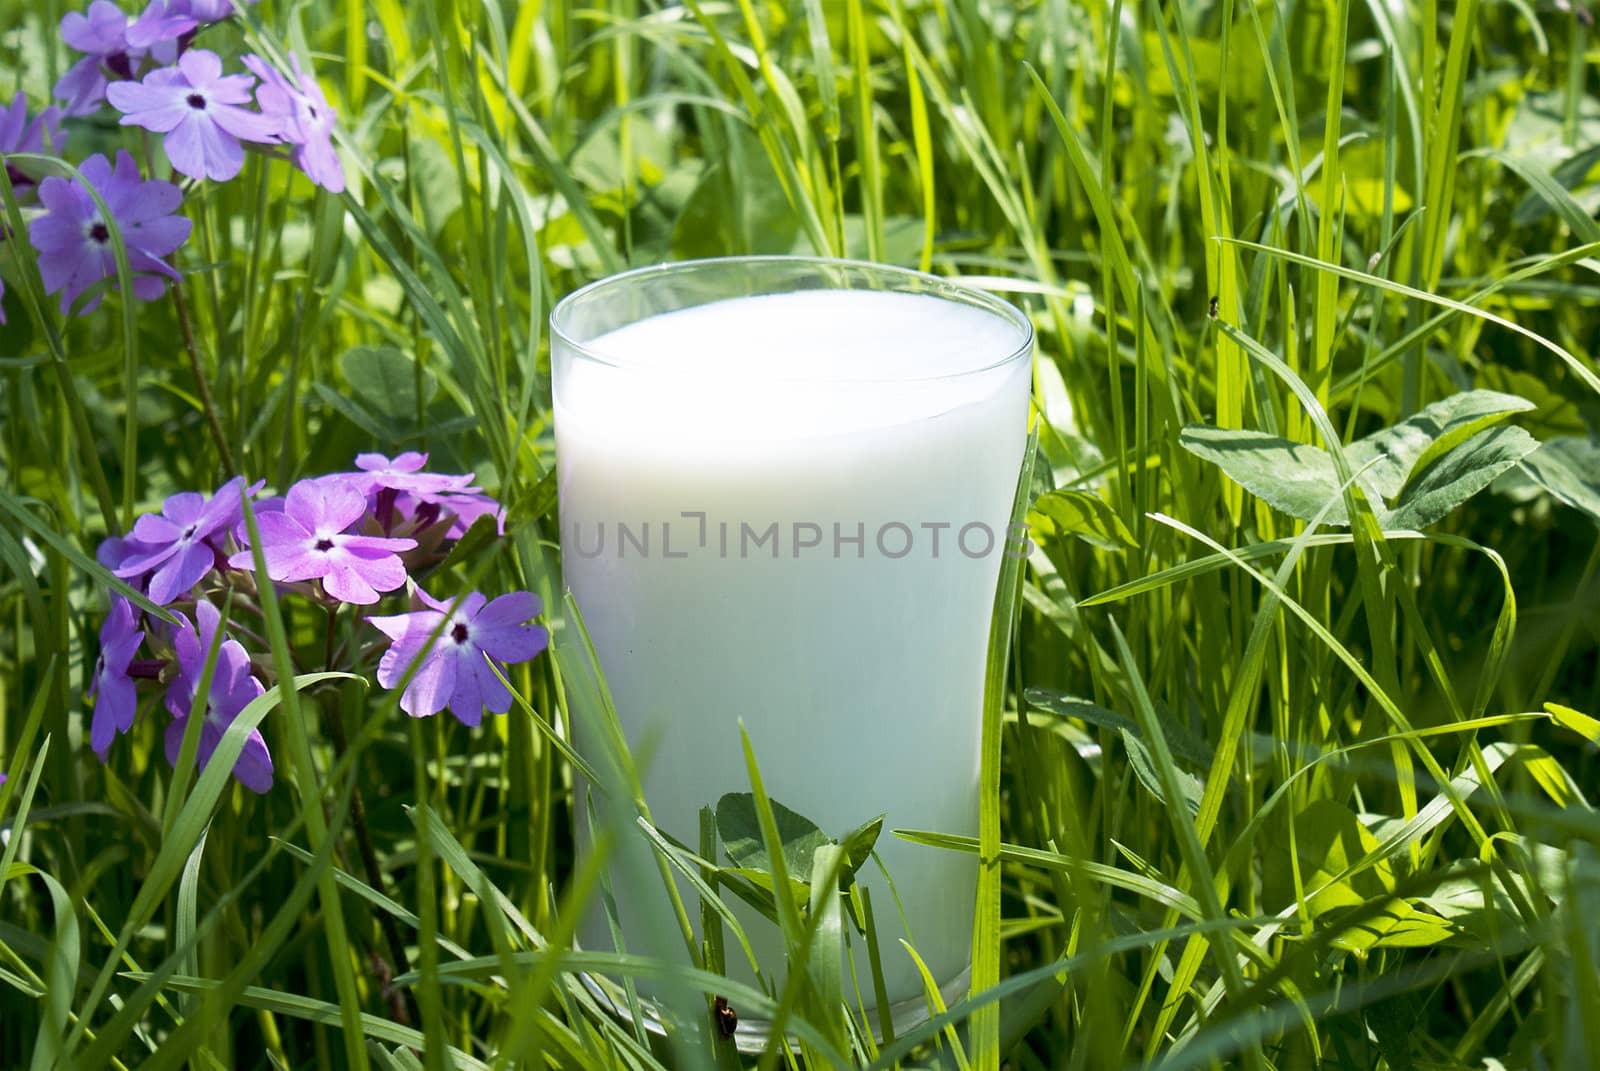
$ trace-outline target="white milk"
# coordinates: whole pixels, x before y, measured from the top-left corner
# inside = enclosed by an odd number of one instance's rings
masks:
[[[698,812],[727,792],[749,791],[737,722],[744,719],[770,795],[837,837],[877,814],[888,813],[878,850],[895,883],[914,944],[941,985],[968,967],[976,874],[974,856],[905,844],[887,831],[899,827],[976,835],[983,669],[992,601],[1007,540],[1008,512],[1023,451],[1030,363],[1012,357],[1029,342],[1024,326],[992,311],[933,296],[865,290],[814,290],[725,300],[650,317],[588,342],[591,355],[558,362],[555,397],[564,571],[590,632],[630,743],[653,740],[644,786],[656,824],[692,848],[698,843]],[[921,998],[922,989],[889,888],[870,862],[863,881],[871,888],[891,1003]],[[782,983],[782,943],[776,929],[731,896],[768,972]],[[662,893],[618,883],[615,896],[625,934],[639,917],[636,897]],[[604,917],[596,910],[581,931],[585,947],[610,948]],[[854,944],[864,1002],[873,1004],[868,959]],[[730,939],[730,975],[750,978]],[[693,891],[681,883],[691,915],[699,920]]]

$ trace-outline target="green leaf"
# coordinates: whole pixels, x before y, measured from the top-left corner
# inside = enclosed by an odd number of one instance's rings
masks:
[[[1226,475],[1272,507],[1303,520],[1313,519],[1331,501],[1336,502],[1324,518],[1328,524],[1348,524],[1346,510],[1340,499],[1340,484],[1331,457],[1319,448],[1259,432],[1240,429],[1224,429],[1206,425],[1188,425],[1180,435],[1180,443],[1193,454],[1218,466]],[[1373,485],[1367,484],[1374,509],[1381,509],[1381,502]]]
[[[845,874],[851,877],[868,861],[874,846],[881,833],[886,814],[880,814],[837,840],[846,853]]]
[[[508,511],[509,518],[520,524],[532,524],[554,509],[558,501],[557,469],[553,466],[544,473],[533,487],[516,500]]]
[[[1408,485],[1398,504],[1386,518],[1381,518],[1384,528],[1421,530],[1439,520],[1490,484],[1496,477],[1539,448],[1539,443],[1520,427],[1499,427],[1482,432],[1442,458]]]
[[[1395,885],[1390,863],[1382,859],[1352,874],[1345,875],[1350,866],[1371,854],[1379,846],[1376,838],[1350,809],[1332,797],[1313,800],[1293,818],[1293,846],[1299,865],[1301,887],[1307,897],[1306,912],[1313,919],[1337,908],[1357,907],[1388,895]],[[1274,857],[1263,862],[1265,904],[1276,907],[1295,901],[1295,892],[1289,856],[1289,837],[1270,840],[1269,854]]]
[[[1600,241],[1600,226],[1589,212],[1574,199],[1567,187],[1557,177],[1534,160],[1524,155],[1505,152],[1491,148],[1472,150],[1472,155],[1482,155],[1500,163],[1527,183],[1533,196],[1547,209],[1559,215],[1571,230],[1574,238],[1579,244]],[[1520,203],[1517,210],[1523,211],[1524,218],[1537,218],[1544,213],[1525,210]],[[1582,177],[1582,171],[1574,176],[1569,170],[1565,176],[1575,180]]]
[[[1154,797],[1163,803],[1168,803],[1161,781],[1147,747],[1132,729],[1123,729],[1120,734],[1132,768],[1137,778]],[[1198,778],[1176,767],[1173,772],[1184,802],[1192,814],[1197,814],[1204,791],[1204,783]]]
[[[290,681],[290,694],[279,683],[250,701],[230,723],[184,803],[171,830],[145,874],[114,943],[83,1003],[93,1007],[103,998],[118,964],[142,927],[164,903],[168,890],[177,882],[195,844],[210,823],[224,790],[231,784],[233,769],[251,731],[289,695],[327,680],[362,679],[352,674],[333,671],[298,675]],[[87,1024],[80,1019],[66,1047],[69,1052],[84,1034]]]
[[[267,987],[245,986],[237,994],[237,1005],[262,1009],[277,1015],[338,1027],[343,1023],[340,1005]],[[359,1015],[358,1026],[362,1036],[422,1050],[424,1039],[420,1031],[396,1023],[385,1017],[364,1012]],[[222,987],[223,983],[209,978],[174,976],[166,980],[170,989],[184,993],[205,994]],[[488,1064],[459,1049],[449,1048],[447,1055],[455,1067],[477,1071],[488,1071]],[[142,980],[149,976],[143,972],[129,971],[125,976],[134,980]]]
[[[1533,405],[1515,396],[1475,390],[1435,403],[1402,423],[1348,446],[1346,455],[1382,527],[1389,530],[1421,529],[1433,524],[1489,485],[1497,476],[1537,449],[1539,443],[1519,427],[1483,428]],[[1190,452],[1220,467],[1226,475],[1274,508],[1306,521],[1312,520],[1330,500],[1335,503],[1324,519],[1331,524],[1348,524],[1332,457],[1322,449],[1253,431],[1190,424],[1179,439]],[[1399,494],[1392,510],[1384,504]]]
[[[1386,499],[1395,499],[1413,473],[1419,472],[1475,434],[1515,413],[1534,409],[1534,403],[1520,397],[1489,390],[1473,390],[1459,393],[1433,403],[1394,426],[1382,430],[1349,445],[1345,452],[1353,470],[1365,469],[1372,483]]]
[[[1520,745],[1517,750],[1516,759],[1531,778],[1559,808],[1577,807],[1587,811],[1589,806],[1580,786],[1563,765],[1552,755],[1543,748],[1536,745]]]
[[[1040,539],[1076,537],[1100,549],[1117,550],[1137,547],[1138,543],[1121,518],[1107,502],[1097,495],[1083,491],[1055,490],[1039,496],[1027,516],[1028,526]]]
[[[1388,947],[1407,948],[1431,947],[1453,937],[1457,931],[1453,925],[1438,916],[1418,910],[1411,901],[1401,898],[1388,898],[1376,910],[1332,911],[1322,921],[1332,929],[1339,930],[1346,914],[1353,916],[1331,942],[1334,947],[1362,954],[1374,948]]]
[[[62,536],[32,513],[29,507],[40,504],[34,499],[14,496],[0,490],[0,512],[9,515],[18,526],[25,528],[53,551],[67,560],[81,574],[86,574],[97,586],[121,596],[146,613],[172,624],[176,623],[171,611],[150,601],[147,595],[129,585],[127,581],[114,575],[95,559],[87,555],[70,540]]]
[[[1562,502],[1589,515],[1592,520],[1600,524],[1600,440],[1575,437],[1561,437],[1548,440],[1536,451],[1521,460],[1522,468],[1532,479]]]
[[[1600,162],[1600,144],[1590,143],[1589,147],[1565,158],[1551,170],[1550,176],[1566,193],[1574,195],[1564,201],[1560,196],[1548,197],[1536,188],[1529,191],[1518,204],[1512,215],[1512,225],[1519,227],[1534,225],[1553,213],[1568,210],[1567,205],[1574,202],[1592,212],[1600,198],[1600,187],[1585,180],[1596,164]],[[1582,97],[1583,104],[1592,111],[1598,102],[1592,94]],[[1575,144],[1582,144],[1584,136],[1580,134]]]
[[[371,438],[381,441],[387,439],[393,430],[384,427],[383,418],[369,411],[353,398],[321,382],[312,382],[311,389],[328,407],[342,416]]]
[[[770,921],[777,925],[777,911],[774,890],[774,878],[769,870],[750,867],[719,868],[718,877],[724,880],[724,885],[751,906],[756,908]],[[789,886],[791,902],[797,905],[804,904],[809,897],[810,887],[808,882],[790,877]],[[743,888],[724,879],[730,876],[742,877],[749,887]]]
[[[1024,698],[1028,703],[1059,717],[1077,718],[1099,727],[1121,732],[1141,733],[1139,727],[1133,719],[1087,700],[1036,687],[1025,689]],[[1162,731],[1174,755],[1201,766],[1210,766],[1214,752],[1207,744],[1158,705],[1158,712],[1163,714]]]
[[[45,985],[46,999],[35,1042],[33,1068],[40,1069],[55,1067],[58,1057],[71,1067],[71,1046],[64,1041],[78,979],[81,943],[74,899],[54,877],[27,864],[19,864],[44,882],[50,895],[54,918],[54,934],[45,963]]]
[[[1558,725],[1582,736],[1593,743],[1600,743],[1600,721],[1590,716],[1568,707],[1547,701],[1543,707],[1551,715]]]
[[[727,854],[737,868],[769,873],[773,871],[772,860],[764,844],[753,793],[726,793],[718,802],[716,809],[717,828]],[[814,856],[818,848],[833,842],[816,824],[774,800],[771,804],[788,874],[791,878],[803,882],[810,882]]]
[[[779,178],[761,146],[748,133],[740,133],[728,143],[727,157],[706,167],[674,226],[671,249],[676,257],[690,258],[737,254],[786,253],[793,247],[800,225]]]
[[[440,569],[447,569],[458,566],[470,569],[471,563],[480,559],[486,550],[499,539],[499,520],[492,514],[485,514],[478,517],[451,549]]]
[[[843,849],[837,845],[830,843],[817,847],[814,859],[818,881],[812,884],[807,905],[808,918],[814,929],[807,967],[817,1011],[824,1016],[837,1015],[843,996],[841,983],[844,942],[841,897],[834,892],[839,879],[828,885],[823,884],[832,873],[842,877],[842,867],[846,862]]]
[[[414,422],[419,409],[417,368],[412,358],[397,348],[390,346],[357,346],[345,352],[339,360],[340,369],[356,397],[369,409],[382,416],[407,422]],[[425,406],[435,392],[434,376],[424,370],[422,376],[423,395],[420,403]]]

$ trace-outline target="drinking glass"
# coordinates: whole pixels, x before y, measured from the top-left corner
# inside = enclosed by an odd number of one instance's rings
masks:
[[[966,988],[977,872],[973,854],[913,845],[887,832],[899,828],[977,834],[983,670],[1001,556],[1023,552],[1009,515],[1026,441],[1033,335],[1028,317],[998,298],[924,273],[851,261],[767,256],[694,261],[635,270],[596,282],[566,297],[552,312],[553,382],[564,577],[586,625],[622,726],[639,759],[645,799],[655,826],[693,849],[700,841],[700,811],[750,787],[739,727],[744,724],[769,796],[836,837],[881,814],[885,831],[857,880],[871,891],[888,998],[902,1023],[923,1012],[923,980],[899,939],[912,943],[949,999]],[[616,867],[611,892],[628,950],[663,947],[644,930],[665,885],[621,876],[656,875],[654,865]],[[783,984],[783,940],[775,925],[728,895],[770,981]],[[844,924],[864,1006],[875,1006],[870,969],[858,934]],[[595,907],[579,927],[586,948],[611,948],[606,915]],[[650,847],[629,829],[614,850],[613,863],[645,860]],[[734,942],[728,941],[729,977],[751,979]],[[580,852],[589,850],[586,827],[578,819]],[[578,729],[579,751],[599,745]],[[856,1004],[847,962],[844,993]],[[694,892],[679,883],[694,916]]]

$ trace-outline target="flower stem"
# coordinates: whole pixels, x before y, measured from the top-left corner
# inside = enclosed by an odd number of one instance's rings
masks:
[[[220,423],[215,402],[200,356],[194,333],[188,302],[181,282],[173,282],[171,289],[185,351],[212,437],[217,447],[226,475],[230,478],[238,473],[238,469]]]
[[[339,609],[342,604],[338,602],[333,602],[328,606],[327,615],[327,623],[325,633],[325,655],[324,668],[330,672],[333,668],[336,625]]]
[[[352,789],[350,816],[368,883],[380,895],[388,897],[385,878],[372,839],[360,788],[356,784]],[[407,974],[410,969],[406,946],[395,919],[385,910],[380,908],[375,911],[393,962],[395,976]],[[336,704],[327,721],[337,757],[342,759],[348,747],[341,711]],[[409,1000],[404,1004],[397,1005],[397,1011],[409,1008]],[[401,1016],[403,1026],[405,1016]]]
[[[386,884],[367,821],[363,797],[358,784],[353,784],[350,817],[369,884],[379,894],[387,897]],[[394,974],[404,974],[410,971],[406,947],[395,920],[388,912],[380,908],[376,913],[394,964]],[[335,702],[327,720],[337,759],[342,760],[349,747],[344,727],[342,707]],[[325,669],[333,669],[334,638],[340,603],[335,602],[328,605],[326,630]],[[395,1007],[403,1023],[408,1003],[396,1000]]]

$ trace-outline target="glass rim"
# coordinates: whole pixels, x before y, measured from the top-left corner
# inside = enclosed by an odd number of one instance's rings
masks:
[[[944,381],[996,371],[1030,356],[1037,338],[1031,319],[1022,310],[994,294],[952,279],[919,270],[858,259],[809,255],[749,254],[673,261],[628,269],[592,281],[564,296],[552,307],[548,320],[552,343],[559,342],[582,358],[620,371],[634,374],[651,371],[636,362],[623,362],[576,338],[566,322],[575,306],[601,290],[655,278],[717,267],[785,266],[844,269],[873,274],[902,284],[884,293],[927,293],[996,314],[1021,330],[1021,343],[1001,357],[970,368],[923,375],[841,378],[820,376],[785,377],[787,382],[844,383],[898,382],[911,383]],[[730,294],[717,301],[743,296],[767,296]]]

